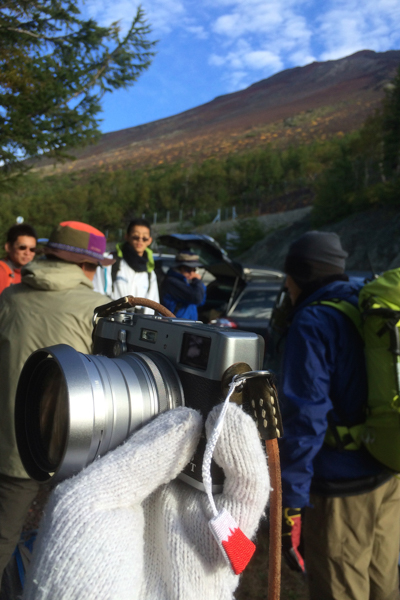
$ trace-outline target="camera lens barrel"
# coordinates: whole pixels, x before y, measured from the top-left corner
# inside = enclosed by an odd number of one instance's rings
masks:
[[[22,462],[29,476],[38,481],[61,480],[73,475],[102,455],[118,446],[133,432],[161,412],[184,404],[183,390],[176,371],[169,360],[159,353],[148,354],[139,352],[125,354],[117,358],[81,354],[71,347],[63,344],[35,351],[26,362],[21,373],[17,389],[15,418],[17,443]]]

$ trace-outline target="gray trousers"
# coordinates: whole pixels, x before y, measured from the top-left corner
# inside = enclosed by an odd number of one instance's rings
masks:
[[[29,479],[15,478],[0,474],[0,583],[5,567],[6,567],[19,540],[21,533],[30,505],[37,494],[40,486],[36,481]]]

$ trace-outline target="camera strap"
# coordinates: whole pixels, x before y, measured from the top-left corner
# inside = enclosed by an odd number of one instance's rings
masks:
[[[147,307],[166,317],[172,317],[176,316],[164,306],[147,298],[135,297],[129,295],[113,301],[95,308],[93,318],[93,325],[95,326],[98,318],[106,317],[115,313],[116,312],[137,307]]]
[[[240,574],[248,564],[255,550],[255,545],[247,538],[233,518],[225,508],[218,512],[212,493],[211,463],[216,444],[222,429],[229,402],[233,401],[242,405],[245,411],[252,415],[256,422],[260,438],[265,440],[271,484],[270,507],[270,555],[268,596],[270,600],[278,600],[280,596],[281,520],[281,489],[279,455],[277,440],[283,433],[282,424],[276,390],[272,380],[272,375],[267,371],[252,371],[246,363],[238,363],[227,370],[223,379],[223,386],[228,389],[222,409],[207,443],[203,463],[203,481],[214,517],[209,522],[210,528],[226,559],[236,574]]]

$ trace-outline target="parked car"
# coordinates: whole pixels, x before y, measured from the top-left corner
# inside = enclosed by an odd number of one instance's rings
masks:
[[[203,280],[207,287],[207,298],[205,304],[199,308],[199,319],[206,323],[225,315],[233,308],[240,296],[250,283],[266,281],[276,283],[278,290],[284,278],[284,274],[277,270],[261,266],[245,267],[238,262],[231,259],[223,248],[211,237],[203,234],[166,234],[158,237],[155,256],[156,272],[160,285],[169,267],[173,266],[174,258],[169,254],[164,254],[163,249],[169,251],[173,249],[177,252],[189,250],[199,255],[200,259],[204,266]]]
[[[260,281],[254,280],[249,282],[245,288],[240,294],[230,309],[225,315],[217,319],[212,320],[211,324],[220,327],[226,327],[239,329],[253,332],[262,335],[267,344],[268,338],[268,328],[273,309],[282,284],[280,280],[264,281]]]

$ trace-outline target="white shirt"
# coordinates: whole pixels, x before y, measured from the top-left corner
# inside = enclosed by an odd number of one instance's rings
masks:
[[[122,257],[114,284],[112,282],[112,277],[111,266],[97,268],[93,282],[94,290],[107,295],[114,300],[129,295],[146,298],[159,303],[159,294],[157,280],[154,270],[150,274],[147,272],[137,272],[132,269]],[[144,314],[154,314],[153,309],[145,308]]]

